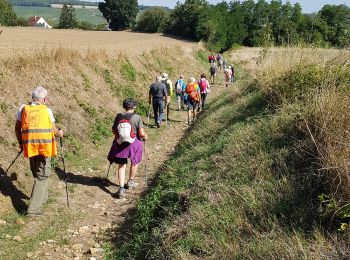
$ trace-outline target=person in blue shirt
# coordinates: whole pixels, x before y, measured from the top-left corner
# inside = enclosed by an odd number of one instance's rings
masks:
[[[184,107],[184,97],[186,86],[186,85],[183,79],[184,79],[184,76],[182,75],[181,74],[179,80],[176,81],[175,86],[176,95],[177,105],[177,110],[180,111],[180,109]]]

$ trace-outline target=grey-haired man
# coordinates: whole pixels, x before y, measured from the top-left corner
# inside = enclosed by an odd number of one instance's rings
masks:
[[[27,212],[28,215],[32,216],[43,215],[42,205],[48,200],[48,179],[50,175],[51,165],[51,157],[57,155],[55,137],[61,137],[64,135],[63,131],[56,128],[55,121],[51,109],[46,106],[48,91],[44,88],[40,86],[33,89],[32,96],[33,101],[21,106],[18,111],[16,117],[17,118],[15,130],[20,149],[23,149],[24,157],[29,158],[30,166],[34,179],[34,183],[30,200]]]

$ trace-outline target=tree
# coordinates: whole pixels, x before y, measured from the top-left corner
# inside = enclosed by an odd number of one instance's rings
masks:
[[[7,26],[12,26],[16,25],[16,15],[13,9],[11,4],[6,0],[0,0],[0,25]]]
[[[105,0],[104,2],[100,2],[98,7],[109,24],[109,28],[113,30],[122,30],[127,29],[131,27],[131,25],[135,23],[136,16],[138,12],[138,4],[137,0]]]
[[[149,32],[153,33],[158,32],[162,32],[165,30],[166,26],[169,21],[170,17],[169,11],[168,11],[164,8],[160,7],[156,7],[154,8],[148,9],[142,12],[136,24],[135,30],[138,31],[145,32]]]
[[[201,13],[204,12],[207,7],[207,1],[203,0],[185,0],[184,4],[180,4],[178,1],[175,8],[171,14],[171,23],[168,29],[171,33],[189,38],[197,38],[195,34],[196,30],[200,17]]]
[[[72,6],[67,6],[69,5],[64,4],[62,9],[59,21],[59,26],[57,26],[61,29],[71,29],[76,27],[77,25],[77,21],[76,17],[75,10]]]
[[[227,30],[229,25],[227,22],[229,6],[225,1],[214,6],[210,6],[203,10],[200,16],[196,30],[196,34],[198,38],[204,40],[207,44],[209,49],[217,51],[222,51],[227,49],[230,47],[227,39],[228,35],[228,31]]]
[[[350,34],[350,8],[345,5],[325,5],[318,14],[319,18],[327,24],[324,33],[324,38],[334,46],[343,47],[349,45],[350,41],[349,42]]]

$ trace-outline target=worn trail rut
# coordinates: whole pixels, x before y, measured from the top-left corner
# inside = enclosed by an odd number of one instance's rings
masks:
[[[54,177],[50,186],[56,195],[56,199],[45,208],[45,215],[37,218],[28,218],[19,236],[25,237],[42,231],[42,226],[50,220],[53,232],[60,225],[66,223],[65,229],[58,232],[55,238],[40,241],[40,246],[27,253],[27,258],[46,259],[103,259],[110,251],[108,244],[117,245],[130,231],[137,201],[146,191],[152,187],[152,180],[158,171],[174,151],[176,146],[184,136],[189,128],[187,124],[187,111],[175,111],[176,103],[172,101],[170,116],[171,120],[167,127],[164,122],[161,129],[154,128],[153,118],[151,118],[151,128],[145,128],[150,137],[146,145],[146,155],[138,170],[136,180],[138,187],[126,191],[126,199],[115,199],[111,195],[117,191],[116,178],[117,165],[113,164],[110,171],[108,182],[91,176],[91,168],[85,169],[85,172],[70,171],[70,162],[66,158],[66,166],[69,179],[68,187],[70,200],[70,209],[65,207],[65,183]],[[222,85],[214,85],[211,92],[208,96],[208,101],[225,89]],[[145,164],[147,164],[148,186],[145,181]],[[224,83],[221,75],[216,82]],[[105,177],[106,172],[101,172],[100,176]],[[106,159],[106,171],[109,164]],[[57,171],[59,176],[64,173]],[[143,122],[147,122],[146,117]]]

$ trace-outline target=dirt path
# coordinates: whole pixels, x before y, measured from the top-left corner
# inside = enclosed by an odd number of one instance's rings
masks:
[[[95,177],[91,177],[91,171],[89,167],[86,172],[68,172],[69,178],[70,209],[65,208],[65,186],[63,182],[57,180],[50,184],[54,189],[57,199],[46,208],[44,217],[29,218],[18,235],[22,238],[41,232],[39,247],[28,247],[26,258],[47,259],[102,259],[109,251],[109,242],[115,243],[115,239],[120,239],[127,235],[129,231],[130,219],[135,211],[136,202],[151,186],[153,178],[159,169],[167,160],[188,129],[187,120],[187,112],[174,110],[175,104],[173,100],[170,118],[170,124],[167,128],[164,123],[161,129],[151,128],[146,129],[150,137],[146,147],[146,159],[141,164],[136,177],[137,187],[127,191],[126,198],[121,200],[112,198],[111,194],[117,191],[115,175],[117,166],[112,164],[109,183],[103,182]],[[208,97],[209,101],[223,90],[224,86],[214,85]],[[145,184],[145,166],[147,162],[148,188]],[[51,232],[51,239],[46,239],[45,232]],[[223,82],[221,75],[216,82]],[[155,124],[151,118],[151,127]],[[43,228],[49,221],[49,227]],[[56,236],[52,237],[52,232],[56,232]],[[69,169],[69,160],[66,163]],[[58,175],[63,174],[58,171]]]

